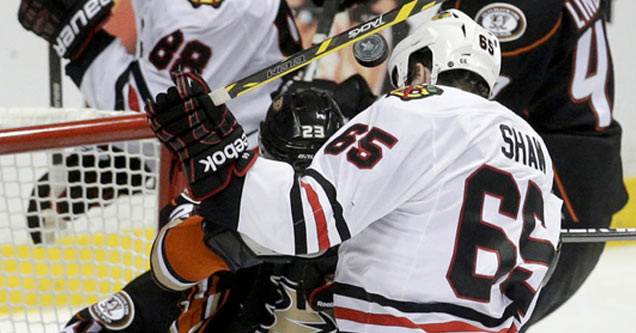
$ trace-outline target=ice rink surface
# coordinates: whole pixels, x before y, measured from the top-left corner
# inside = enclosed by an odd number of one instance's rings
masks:
[[[527,331],[531,333],[636,333],[636,244],[606,247],[596,268],[575,295],[556,311]]]

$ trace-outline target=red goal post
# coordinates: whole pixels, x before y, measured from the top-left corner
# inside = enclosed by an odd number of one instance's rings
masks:
[[[79,109],[75,110],[53,109],[8,109],[0,107],[0,271],[0,332],[58,332],[75,311],[106,297],[148,268],[147,254],[154,239],[160,208],[182,190],[183,183],[171,184],[169,178],[171,155],[161,146],[148,125],[145,114]],[[7,124],[28,119],[31,112],[35,114],[25,127],[6,128]],[[43,124],[33,124],[43,118],[50,118]]]
[[[131,114],[124,116],[115,116],[106,118],[31,126],[0,130],[0,155],[49,149],[63,148],[77,146],[133,140],[151,139],[155,137],[147,122],[145,114]],[[178,194],[183,187],[183,182],[175,180],[176,184],[170,185],[169,177],[171,158],[170,153],[162,146],[162,155],[160,169],[160,182],[159,202],[162,207]]]

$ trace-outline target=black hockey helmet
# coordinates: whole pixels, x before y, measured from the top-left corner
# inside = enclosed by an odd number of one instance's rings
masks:
[[[265,120],[260,124],[259,145],[260,152],[263,157],[286,162],[292,165],[297,172],[304,170],[310,163],[315,153],[344,123],[344,118],[335,100],[326,93],[312,90],[305,90],[301,91],[287,91],[277,96],[269,108]]]

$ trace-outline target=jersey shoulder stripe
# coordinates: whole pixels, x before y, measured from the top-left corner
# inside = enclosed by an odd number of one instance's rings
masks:
[[[316,230],[318,237],[319,250],[324,250],[330,247],[330,244],[327,232],[327,224],[325,216],[317,194],[311,186],[311,185],[301,182],[301,186],[306,190],[308,200],[313,212],[316,225]]]
[[[343,209],[341,204],[337,200],[336,190],[334,186],[321,174],[317,171],[312,169],[307,169],[303,175],[313,178],[322,188],[324,192],[327,196],[332,207],[334,218],[336,222],[336,227],[338,231],[341,242],[343,242],[350,238],[351,238],[351,234],[343,214]]]
[[[292,222],[294,235],[295,247],[295,254],[307,254],[306,222],[304,220],[301,198],[299,182],[294,182],[290,191],[290,200],[291,206]]]

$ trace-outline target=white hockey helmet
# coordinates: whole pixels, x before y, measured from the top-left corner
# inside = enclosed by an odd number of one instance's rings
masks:
[[[501,59],[500,42],[494,34],[479,25],[467,15],[457,9],[452,9],[438,13],[430,21],[419,26],[395,46],[390,58],[388,69],[393,87],[399,88],[407,85],[409,56],[413,53],[427,47],[432,52],[431,84],[436,84],[439,74],[445,71],[461,69],[470,71],[477,74],[485,80],[489,87],[491,92],[500,73]]]

